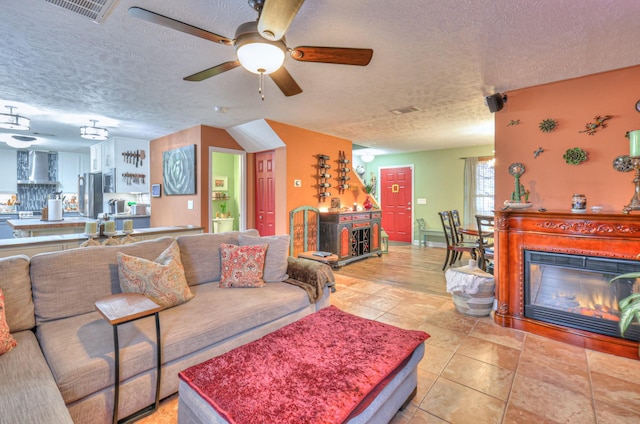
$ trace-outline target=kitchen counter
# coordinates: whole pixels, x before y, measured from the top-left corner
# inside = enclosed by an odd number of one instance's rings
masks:
[[[64,234],[0,240],[0,258],[21,254],[26,255],[30,257],[38,253],[65,250],[73,248],[79,248],[81,244],[87,240],[85,234]],[[159,227],[134,230],[131,236],[140,241],[145,240],[149,240],[165,236],[176,237],[180,235],[198,234],[203,232],[203,228],[189,225],[187,226],[179,226]],[[105,241],[109,237],[97,237],[94,239],[101,242]],[[115,237],[120,238],[124,236],[123,232],[118,232]]]
[[[38,218],[22,219],[11,219],[7,220],[7,224],[15,231],[19,231],[20,237],[31,237],[49,235],[66,234],[83,233],[86,222],[97,222],[93,219],[84,217],[65,217],[60,221],[44,221]]]

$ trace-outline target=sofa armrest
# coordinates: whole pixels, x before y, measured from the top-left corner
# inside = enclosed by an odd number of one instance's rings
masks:
[[[335,292],[335,279],[331,267],[325,264],[311,260],[291,257],[288,257],[288,267],[287,272],[289,276],[287,282],[299,286],[307,291],[311,302],[314,303],[321,298],[325,287],[329,288],[331,292]]]

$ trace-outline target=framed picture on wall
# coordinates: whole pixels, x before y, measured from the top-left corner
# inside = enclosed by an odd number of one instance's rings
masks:
[[[161,197],[161,184],[152,184],[151,187],[151,196],[154,197]]]
[[[228,189],[228,178],[225,176],[214,176],[213,179],[213,190],[214,192],[219,191],[227,191]]]
[[[162,152],[163,174],[163,182],[165,195],[181,195],[196,194],[196,145],[190,145],[168,151]]]

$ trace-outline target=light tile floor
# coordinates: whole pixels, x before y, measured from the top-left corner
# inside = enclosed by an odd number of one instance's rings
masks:
[[[449,296],[436,295],[380,282],[365,281],[336,272],[337,292],[331,295],[332,304],[350,313],[407,328],[424,330],[432,336],[426,341],[426,354],[419,366],[418,393],[409,406],[394,417],[393,424],[449,423],[460,424],[477,424],[500,423],[504,424],[537,423],[613,424],[640,423],[640,360],[627,359],[584,349],[524,332],[497,326],[490,317],[477,319],[464,316],[457,312]],[[163,402],[158,412],[140,421],[145,424],[173,424],[177,422],[177,396]],[[424,254],[419,248],[405,247],[409,255]],[[401,248],[394,257],[401,258]],[[395,259],[386,254],[383,260]]]
[[[338,275],[337,292],[332,295],[332,304],[351,313],[406,328],[424,330],[432,336],[427,340],[425,357],[420,364],[418,394],[409,407],[396,415],[392,423],[562,423],[597,424],[640,423],[640,361],[618,357],[581,348],[528,333],[497,326],[490,317],[477,319],[464,316],[456,311],[450,298],[407,290]]]

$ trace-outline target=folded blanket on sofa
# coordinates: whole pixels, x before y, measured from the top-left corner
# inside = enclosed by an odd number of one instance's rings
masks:
[[[322,297],[325,286],[330,287],[331,291],[335,293],[335,279],[331,268],[325,264],[318,262],[300,258],[288,257],[288,268],[287,272],[290,278],[284,282],[300,287],[306,291],[311,303],[316,303]]]

